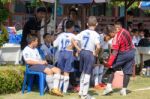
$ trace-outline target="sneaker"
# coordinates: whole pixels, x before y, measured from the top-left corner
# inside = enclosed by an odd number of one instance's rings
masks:
[[[103,95],[107,95],[111,93],[112,93],[113,89],[112,91],[112,88],[110,88],[106,87],[103,93]]]
[[[120,95],[125,96],[127,95],[126,90],[120,90]]]
[[[100,90],[105,88],[98,85],[97,85],[93,87],[95,88],[93,89]]]
[[[82,99],[95,99],[95,98],[88,94],[83,96],[79,97]]]
[[[59,89],[54,88],[49,92],[54,95],[63,97],[63,95]]]

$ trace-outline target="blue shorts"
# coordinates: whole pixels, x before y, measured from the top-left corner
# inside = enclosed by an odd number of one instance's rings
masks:
[[[123,70],[124,74],[132,74],[134,62],[136,61],[134,61],[135,53],[135,49],[132,49],[132,50],[125,52],[119,52],[117,57],[115,61],[112,66],[113,71],[114,70],[118,70],[116,69],[121,68]]]
[[[65,51],[60,51],[57,64],[58,66],[58,68],[60,68],[62,72],[73,72],[74,70],[74,65],[73,67],[74,60],[73,51],[69,51],[63,50]]]
[[[47,68],[51,68],[50,69],[54,67],[53,65],[47,65],[49,66],[42,65],[36,64],[38,65],[33,65],[29,67],[30,70],[40,72],[45,72],[43,71]]]
[[[82,50],[80,53],[80,71],[86,74],[91,74],[93,70],[94,66],[95,59],[93,55],[93,52],[85,50]]]

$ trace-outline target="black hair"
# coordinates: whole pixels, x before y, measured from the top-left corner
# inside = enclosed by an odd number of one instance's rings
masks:
[[[70,20],[69,19],[66,23],[66,29],[70,29],[70,28],[74,27],[74,21]]]
[[[138,29],[144,24],[142,23],[138,23]]]
[[[45,12],[46,14],[46,8],[44,7],[39,7],[39,9],[38,7],[36,11],[37,13],[41,12]]]
[[[49,33],[45,33],[43,36],[43,38],[46,38],[47,35],[51,35]]]
[[[121,21],[117,20],[118,21],[115,21],[114,25],[118,25],[122,26],[122,25]]]
[[[136,29],[132,29],[131,32],[134,33],[138,32],[138,30]]]
[[[70,16],[71,12],[74,12],[77,16],[78,14],[78,13],[76,9],[73,8],[69,10],[69,14]]]
[[[31,42],[36,40],[37,39],[38,39],[37,35],[30,34],[28,35],[27,36],[26,40],[29,45]]]

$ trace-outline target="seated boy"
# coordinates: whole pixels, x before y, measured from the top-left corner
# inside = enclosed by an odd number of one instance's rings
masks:
[[[23,57],[25,61],[26,64],[29,64],[29,69],[33,71],[42,72],[46,74],[46,81],[49,88],[49,91],[51,91],[51,93],[56,95],[58,96],[62,96],[62,94],[58,89],[59,82],[60,76],[60,71],[61,73],[60,69],[57,68],[53,66],[48,64],[47,61],[43,60],[42,60],[36,47],[37,47],[38,43],[38,37],[34,35],[28,35],[27,38],[28,46],[25,47],[23,51]]]

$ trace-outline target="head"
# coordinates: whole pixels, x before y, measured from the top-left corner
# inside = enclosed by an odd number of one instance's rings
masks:
[[[72,20],[76,20],[78,15],[77,10],[75,9],[70,9],[69,14],[70,19]]]
[[[134,36],[139,36],[138,30],[137,29],[133,29],[131,32],[131,35]]]
[[[49,33],[45,33],[43,36],[44,42],[49,44],[50,42],[51,44],[51,35]]]
[[[112,25],[107,25],[106,29],[106,33],[110,38],[114,38],[114,37],[116,33],[116,28]]]
[[[28,35],[27,38],[28,45],[34,48],[36,48],[38,44],[38,37],[35,35]]]
[[[128,11],[127,14],[127,18],[128,20],[132,19],[134,15],[132,11]]]
[[[118,32],[122,29],[122,25],[121,22],[117,21],[114,23],[114,25],[116,32]]]
[[[90,16],[88,19],[87,27],[88,25],[88,27],[92,27],[96,28],[96,27],[98,24],[97,20],[95,16]]]
[[[41,21],[45,16],[46,14],[46,8],[44,7],[39,7],[38,9],[37,7],[36,14],[37,19]]]
[[[66,23],[66,28],[67,32],[69,32],[73,33],[74,31],[74,21],[70,20],[69,19]]]

